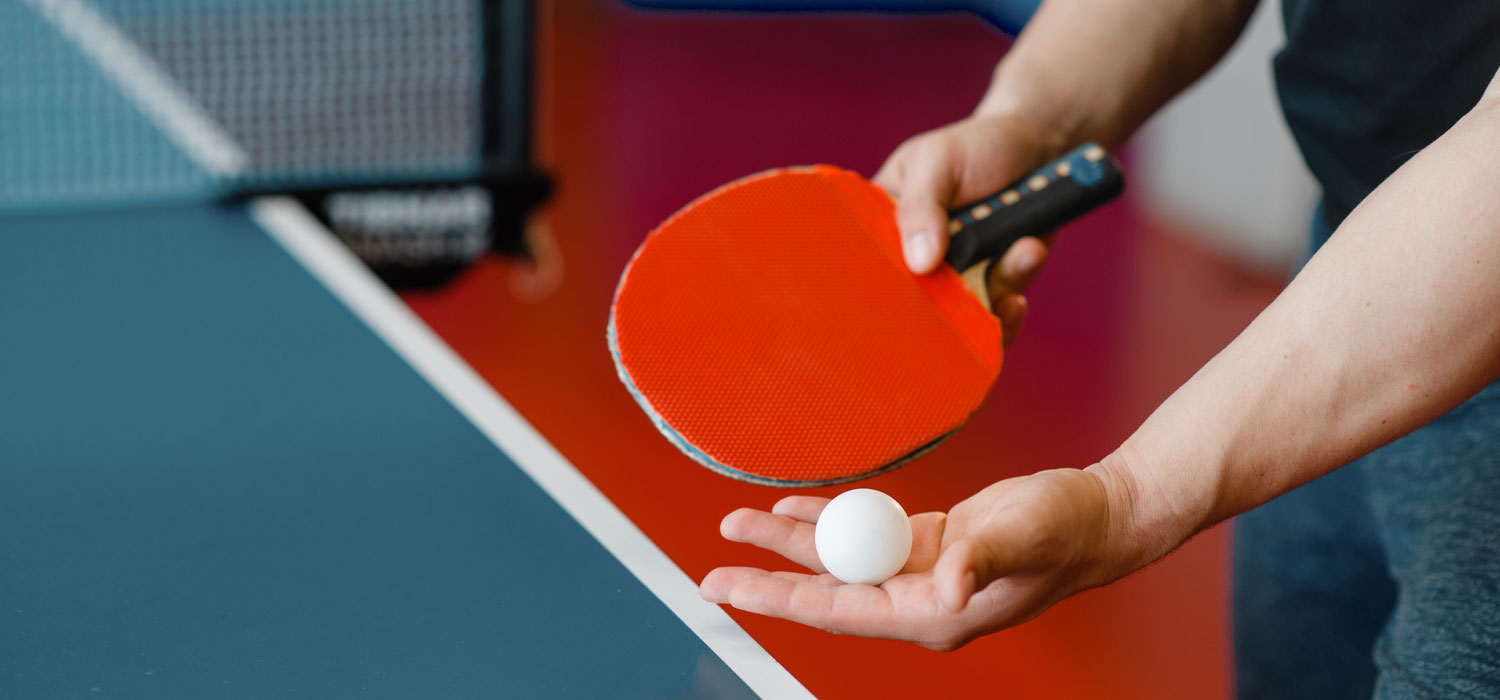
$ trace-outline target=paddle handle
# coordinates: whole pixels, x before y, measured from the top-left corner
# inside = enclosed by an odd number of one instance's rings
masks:
[[[960,273],[981,262],[1000,256],[1022,237],[1043,235],[1111,200],[1123,190],[1124,178],[1116,164],[1101,146],[1089,142],[1019,180],[995,195],[951,211],[948,230],[951,236],[945,261]]]

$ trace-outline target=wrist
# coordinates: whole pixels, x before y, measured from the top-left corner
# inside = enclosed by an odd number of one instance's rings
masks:
[[[1142,540],[1143,535],[1136,523],[1137,499],[1135,495],[1137,488],[1130,473],[1112,455],[1083,470],[1098,480],[1103,488],[1108,511],[1107,528],[1103,547],[1106,553],[1105,568],[1119,571],[1111,577],[1118,577],[1143,566],[1151,559],[1144,553],[1150,549]]]
[[[1034,141],[1050,159],[1087,140],[1070,116],[1077,113],[1063,108],[1052,94],[1042,89],[1023,67],[1008,58],[998,65],[989,89],[976,107],[972,117],[981,119],[998,118],[1024,124],[1032,134]]]
[[[1110,512],[1108,546],[1120,559],[1118,564],[1131,571],[1147,565],[1168,553],[1209,524],[1207,517],[1212,508],[1206,504],[1210,499],[1188,497],[1189,485],[1181,482],[1161,483],[1164,471],[1147,462],[1147,458],[1128,443],[1085,470],[1092,473],[1103,483]]]

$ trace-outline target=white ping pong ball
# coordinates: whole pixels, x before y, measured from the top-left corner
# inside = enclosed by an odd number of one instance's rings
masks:
[[[910,555],[913,537],[909,520],[903,508],[891,497],[879,491],[861,488],[844,492],[830,501],[819,516],[815,528],[815,547],[821,563],[834,577],[846,583],[880,584],[901,570]]]

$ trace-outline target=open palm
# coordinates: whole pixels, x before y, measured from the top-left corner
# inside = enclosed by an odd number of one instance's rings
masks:
[[[912,516],[913,542],[911,557],[900,573],[878,586],[842,583],[824,570],[814,548],[814,526],[828,499],[795,495],[781,500],[768,512],[742,508],[725,517],[720,528],[725,538],[775,551],[811,572],[772,572],[746,567],[721,567],[710,572],[700,585],[703,598],[751,612],[783,618],[842,634],[906,640],[937,650],[953,650],[976,637],[1029,620],[1066,595],[1113,580],[1105,551],[1110,515],[1104,483],[1090,471],[1054,470],[997,482],[944,513],[923,513]]]

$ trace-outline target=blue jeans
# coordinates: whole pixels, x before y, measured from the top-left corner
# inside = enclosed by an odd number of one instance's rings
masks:
[[[1238,694],[1241,700],[1358,699],[1398,700],[1464,697],[1500,698],[1500,384],[1496,382],[1456,409],[1401,439],[1238,518],[1235,527],[1234,615]],[[1329,237],[1320,215],[1314,218],[1314,249]]]

